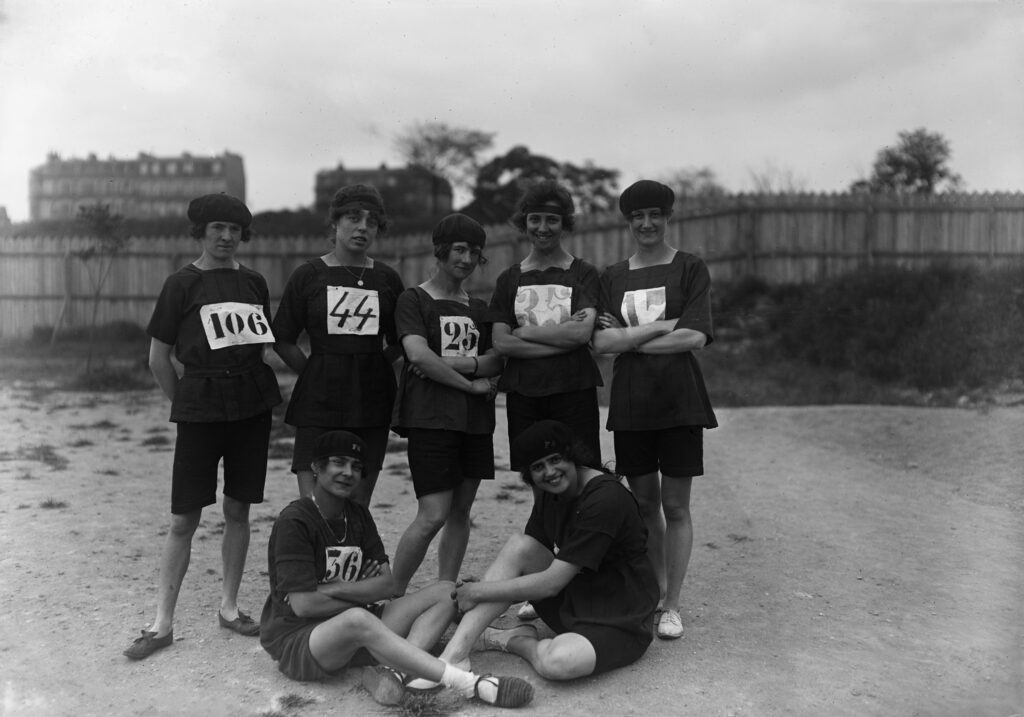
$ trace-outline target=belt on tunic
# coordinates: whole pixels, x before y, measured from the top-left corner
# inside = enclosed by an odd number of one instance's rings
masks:
[[[237,366],[213,369],[213,368],[190,367],[186,366],[184,372],[184,377],[193,378],[213,378],[240,375],[253,372],[266,365],[263,361],[257,361],[252,363],[241,366]]]

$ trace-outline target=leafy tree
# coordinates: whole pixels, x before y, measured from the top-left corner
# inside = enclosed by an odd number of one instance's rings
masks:
[[[720,184],[714,171],[709,167],[689,167],[677,170],[661,178],[660,181],[672,188],[676,195],[677,202],[693,201],[697,204],[704,204],[719,199],[727,194],[726,188]]]
[[[441,122],[419,122],[410,127],[406,132],[395,137],[394,146],[401,157],[411,166],[418,166],[437,176],[447,179],[454,189],[468,191],[473,185],[479,166],[478,156],[491,148],[495,134],[471,129],[450,126]]]
[[[772,161],[768,161],[758,170],[748,169],[754,192],[764,194],[795,194],[807,191],[807,182],[797,177],[791,169],[780,167]]]
[[[912,131],[900,132],[898,144],[885,147],[878,152],[871,176],[867,179],[861,179],[851,184],[851,190],[857,192],[916,194],[933,194],[939,191],[956,191],[962,187],[962,178],[949,167],[951,152],[950,144],[939,132],[932,133],[923,127]]]
[[[494,158],[479,168],[473,192],[474,199],[461,211],[485,224],[503,223],[509,219],[525,184],[540,179],[553,179],[563,183],[577,201],[577,210],[583,213],[607,210],[613,206],[618,193],[617,188],[618,171],[599,167],[587,160],[581,167],[570,163],[562,163],[544,155],[533,154],[525,145],[516,145],[505,154]]]
[[[83,249],[70,253],[85,264],[92,288],[92,310],[88,328],[87,351],[85,370],[86,375],[91,372],[95,341],[96,326],[100,297],[116,257],[120,253],[126,248],[131,238],[124,229],[124,216],[111,212],[110,205],[98,202],[92,205],[80,205],[76,222],[86,237],[93,239],[93,243]],[[55,342],[60,325],[67,308],[67,298],[51,335],[51,345]]]

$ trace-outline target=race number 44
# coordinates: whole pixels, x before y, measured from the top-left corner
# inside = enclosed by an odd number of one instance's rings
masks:
[[[378,291],[342,286],[327,286],[327,334],[377,335],[380,327],[380,307]]]
[[[249,344],[273,343],[275,339],[261,305],[236,302],[223,302],[201,306],[200,312],[201,320],[211,351],[231,346]]]

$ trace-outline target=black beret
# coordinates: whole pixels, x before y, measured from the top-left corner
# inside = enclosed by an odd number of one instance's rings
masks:
[[[443,218],[436,226],[433,231],[432,238],[433,244],[464,242],[481,248],[485,245],[486,237],[485,231],[481,225],[470,217],[460,213],[453,213]]]
[[[658,208],[664,211],[671,211],[675,200],[674,190],[663,184],[652,180],[639,180],[624,190],[620,196],[619,201],[620,212],[627,217],[634,211],[652,208]]]
[[[365,442],[358,435],[342,430],[334,430],[323,434],[316,440],[312,458],[313,462],[336,456],[344,456],[353,458],[363,461],[366,450]]]
[[[187,212],[188,219],[194,224],[204,224],[215,221],[229,222],[237,224],[246,229],[251,224],[252,216],[250,211],[242,201],[230,195],[223,193],[205,195],[192,200],[189,204]]]
[[[564,452],[572,446],[574,437],[570,429],[564,424],[554,420],[546,419],[537,422],[522,432],[513,440],[512,453],[519,456],[524,467],[528,467],[532,463],[549,455]]]
[[[331,207],[336,211],[342,211],[352,208],[375,212],[381,215],[386,215],[383,199],[377,189],[369,185],[355,184],[340,188],[334,195],[331,202]]]

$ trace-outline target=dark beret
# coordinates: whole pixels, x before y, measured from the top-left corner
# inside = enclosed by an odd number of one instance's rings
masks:
[[[663,184],[652,180],[639,180],[625,189],[620,196],[619,201],[620,212],[627,218],[632,212],[643,209],[658,208],[664,211],[671,211],[675,200],[674,190]]]
[[[349,209],[360,209],[375,212],[381,215],[386,215],[383,199],[377,189],[369,185],[358,184],[341,187],[334,195],[331,202],[331,208],[340,213]]]
[[[522,466],[527,467],[534,462],[554,453],[563,453],[573,445],[574,437],[570,429],[564,424],[554,420],[546,419],[537,422],[519,434],[513,441],[512,454],[518,455],[522,462]]]
[[[483,248],[486,241],[486,233],[482,226],[470,217],[460,213],[453,213],[443,218],[433,230],[432,239],[434,245],[449,243],[463,242]]]
[[[312,458],[313,462],[336,456],[343,456],[363,460],[366,452],[366,445],[362,438],[350,432],[342,430],[334,430],[323,434],[316,440]]]
[[[188,219],[194,224],[204,224],[215,221],[229,222],[237,224],[246,229],[251,224],[252,216],[250,211],[242,201],[228,194],[220,193],[205,195],[192,200],[189,204],[187,212]]]

